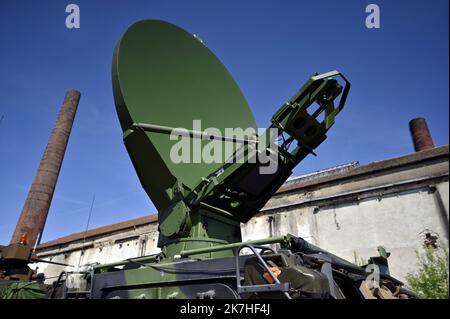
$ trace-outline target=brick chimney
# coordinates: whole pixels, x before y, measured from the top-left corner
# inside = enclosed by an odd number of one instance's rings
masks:
[[[427,124],[425,118],[415,118],[409,122],[410,129],[415,150],[417,152],[433,148],[435,147]]]
[[[41,161],[34,180],[32,184],[11,240],[11,244],[22,242],[28,242],[29,245],[34,246],[38,241],[45,224],[62,163],[78,105],[80,97],[80,92],[73,90],[69,90],[66,94],[55,125],[53,129]]]

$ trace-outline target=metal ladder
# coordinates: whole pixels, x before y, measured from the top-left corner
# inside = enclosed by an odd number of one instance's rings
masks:
[[[67,276],[70,274],[90,274],[91,276],[91,282],[89,286],[91,288],[88,290],[68,291],[67,287],[63,288],[63,299],[68,299],[72,296],[82,295],[83,296],[87,299],[91,299],[90,298],[92,294],[92,281],[93,275],[92,271],[90,272],[68,272],[65,271],[61,272],[51,291],[49,299],[53,299],[55,297],[55,293],[57,288],[60,283],[63,284],[63,277],[65,282],[66,279],[67,281]]]
[[[287,299],[292,299],[288,292],[289,292],[290,288],[290,283],[281,283],[264,260],[260,254],[265,251],[270,251],[276,254],[275,250],[269,247],[259,245],[243,244],[237,248],[235,255],[236,277],[237,282],[236,289],[240,298],[242,293],[265,292],[282,292]],[[257,258],[270,276],[271,276],[275,283],[271,284],[254,285],[244,286],[241,285],[241,277],[239,265],[239,252],[244,248],[249,248]],[[261,253],[260,253],[255,249],[261,249]]]

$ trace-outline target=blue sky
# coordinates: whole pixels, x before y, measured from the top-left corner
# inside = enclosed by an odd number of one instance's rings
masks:
[[[8,243],[32,181],[66,90],[74,87],[83,93],[44,234],[43,242],[85,229],[92,197],[96,198],[90,224],[91,228],[153,213],[155,209],[141,187],[122,142],[121,131],[114,107],[110,73],[113,48],[121,35],[133,22],[149,18],[166,20],[197,34],[228,68],[240,86],[253,110],[259,127],[267,126],[271,116],[314,72],[324,72],[335,69],[342,71],[353,84],[346,107],[337,120],[327,139],[317,150],[318,157],[307,158],[295,171],[296,175],[356,160],[362,164],[410,153],[413,149],[408,129],[408,121],[415,117],[426,117],[436,145],[448,144],[449,123],[448,58],[448,0],[418,1],[345,0],[291,1],[167,1],[72,1],[80,6],[82,28],[69,30],[65,26],[67,1],[23,1],[1,0],[0,5],[0,93],[0,167],[0,244]],[[365,28],[365,7],[370,3],[378,4],[381,11],[381,29]]]

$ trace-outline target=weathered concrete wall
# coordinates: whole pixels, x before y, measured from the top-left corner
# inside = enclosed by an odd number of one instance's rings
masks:
[[[420,251],[424,244],[424,237],[426,233],[437,234],[444,246],[448,247],[448,239],[439,218],[440,213],[435,203],[434,194],[425,189],[412,191],[392,195],[378,199],[364,200],[357,204],[351,204],[333,207],[319,211],[316,215],[319,235],[318,246],[337,253],[342,257],[350,261],[354,261],[355,257],[367,259],[372,256],[377,255],[377,246],[384,246],[392,253],[389,262],[391,274],[395,277],[404,280],[404,276],[417,268],[417,262],[416,251]]]
[[[416,251],[420,252],[423,248],[426,234],[436,236],[440,244],[448,249],[449,231],[449,188],[448,177],[449,167],[448,156],[417,161],[410,161],[396,166],[391,163],[389,168],[384,168],[365,174],[355,174],[357,170],[364,172],[366,167],[355,168],[342,178],[328,178],[325,183],[313,182],[308,185],[277,194],[265,206],[260,216],[255,217],[242,227],[244,240],[281,235],[288,233],[299,236],[324,249],[352,262],[366,262],[369,257],[378,256],[377,247],[383,246],[392,253],[389,261],[391,274],[403,281],[407,273],[417,269]]]
[[[158,232],[156,223],[151,223],[136,227],[130,230],[122,231],[112,234],[107,233],[94,238],[86,239],[85,241],[81,240],[59,247],[52,247],[39,251],[39,256],[53,262],[63,263],[75,266],[73,267],[67,267],[45,263],[38,263],[39,271],[44,273],[47,279],[46,283],[52,283],[63,270],[71,271],[85,268],[85,265],[96,263],[101,264],[116,262],[130,258],[153,254],[159,252],[159,248],[157,248]]]
[[[416,251],[422,251],[426,233],[438,236],[442,245],[448,248],[448,237],[445,226],[442,222],[438,205],[436,205],[435,193],[423,188],[410,191],[401,192],[381,197],[368,198],[356,203],[349,203],[334,205],[326,207],[311,207],[289,208],[285,211],[253,218],[248,224],[243,226],[243,234],[244,240],[261,238],[289,233],[303,238],[318,246],[352,262],[366,261],[370,257],[378,255],[377,246],[384,246],[391,254],[389,261],[391,275],[403,281],[407,273],[417,269]],[[448,182],[444,182],[438,185],[443,190],[447,191],[444,196],[448,196]]]

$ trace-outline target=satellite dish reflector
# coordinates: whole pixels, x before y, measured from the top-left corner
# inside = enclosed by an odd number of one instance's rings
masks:
[[[246,100],[238,86],[223,64],[196,36],[172,24],[157,20],[145,20],[133,24],[119,40],[114,53],[112,75],[115,104],[124,135],[124,141],[142,185],[158,209],[167,208],[170,198],[167,193],[178,180],[183,186],[192,190],[202,178],[211,174],[221,167],[223,163],[204,163],[200,153],[192,154],[195,139],[189,138],[191,145],[188,163],[175,163],[171,157],[171,149],[179,140],[170,140],[170,135],[160,130],[151,131],[139,129],[132,124],[141,123],[155,126],[194,129],[193,120],[201,120],[201,130],[206,130],[211,127],[219,129],[224,136],[226,128],[256,129],[255,120]],[[196,140],[203,145],[209,141]]]

